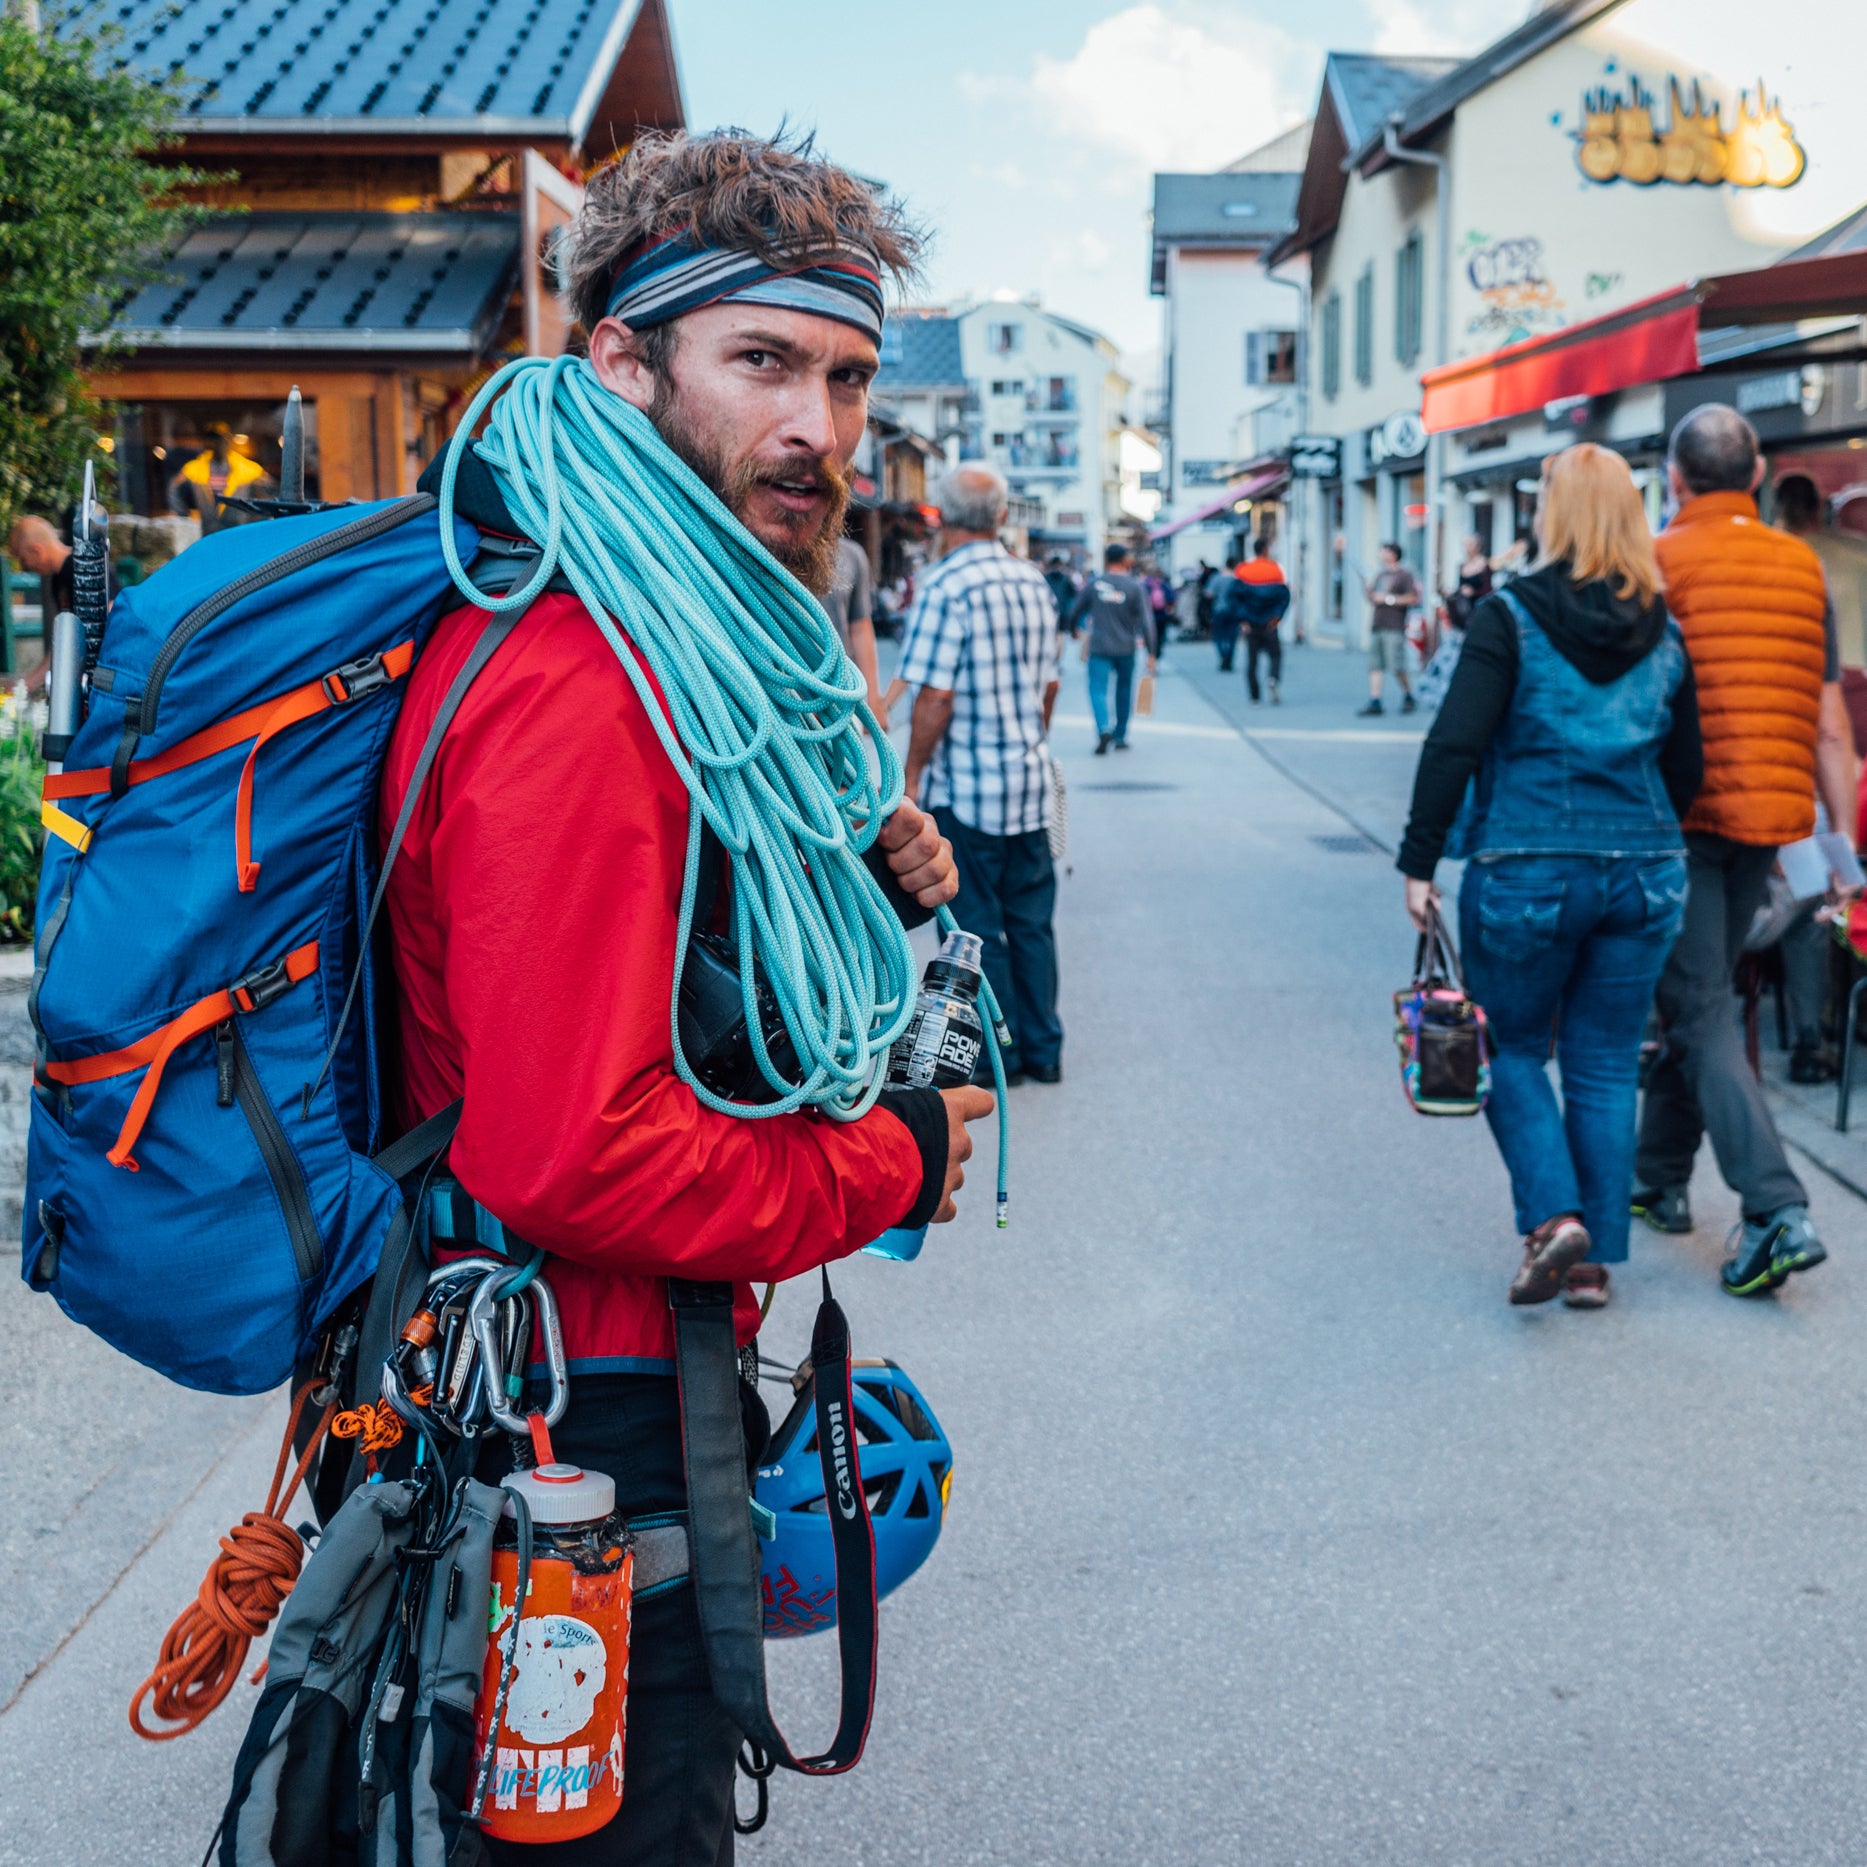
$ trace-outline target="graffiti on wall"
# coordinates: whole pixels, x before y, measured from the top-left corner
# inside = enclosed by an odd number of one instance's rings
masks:
[[[1469,232],[1460,248],[1466,275],[1479,300],[1479,308],[1466,322],[1466,335],[1493,349],[1567,324],[1567,305],[1545,271],[1542,241],[1532,235],[1498,240],[1479,232]]]
[[[1699,78],[1684,84],[1675,74],[1666,80],[1668,98],[1663,128],[1655,94],[1631,71],[1622,85],[1605,82],[1584,94],[1582,128],[1574,133],[1579,167],[1588,180],[1605,186],[1621,180],[1643,187],[1657,184],[1789,188],[1804,174],[1808,159],[1777,99],[1771,99],[1761,78],[1754,92],[1740,91],[1734,125],[1724,128],[1721,103],[1707,96]]]

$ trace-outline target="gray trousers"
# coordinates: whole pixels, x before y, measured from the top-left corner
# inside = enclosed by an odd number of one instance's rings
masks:
[[[1688,1183],[1700,1141],[1708,1132],[1721,1171],[1747,1215],[1761,1216],[1787,1205],[1807,1203],[1807,1193],[1791,1167],[1747,1058],[1734,1002],[1733,973],[1745,936],[1765,895],[1775,849],[1738,844],[1711,834],[1688,835],[1688,893],[1684,921],[1655,995],[1665,1041],[1649,1079],[1642,1110],[1636,1164],[1636,1185],[1646,1190]]]

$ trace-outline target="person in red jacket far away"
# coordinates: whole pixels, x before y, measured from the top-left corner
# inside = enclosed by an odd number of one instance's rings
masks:
[[[742,1345],[759,1326],[750,1282],[787,1279],[853,1252],[894,1224],[952,1218],[972,1122],[994,1106],[981,1089],[893,1093],[849,1124],[807,1111],[751,1122],[709,1111],[674,1073],[669,1007],[688,834],[689,796],[621,664],[573,595],[538,600],[467,694],[422,793],[388,892],[399,996],[407,1121],[463,1100],[450,1169],[477,1202],[549,1256],[571,1370],[571,1405],[555,1435],[559,1455],[613,1475],[625,1517],[685,1509],[685,1488],[667,1278],[732,1281]],[[644,138],[591,181],[570,250],[571,295],[596,379],[639,409],[776,559],[820,596],[828,587],[878,354],[882,273],[909,274],[918,243],[897,212],[860,182],[793,145],[728,135]],[[711,1866],[732,1859],[731,1794],[739,1734],[713,1699],[690,1585],[636,1602],[621,1814],[588,1840],[529,1848],[490,1841],[494,1860]],[[444,618],[418,664],[385,768],[382,820],[392,824],[439,703],[483,628],[486,614],[466,607]],[[953,854],[926,814],[904,802],[883,829],[870,866],[909,925],[955,894]],[[518,534],[490,469],[464,450],[455,508],[485,531]],[[632,297],[620,276],[663,244],[695,253]],[[808,254],[857,255],[843,270],[799,268],[772,251],[774,227]],[[709,266],[741,282],[721,298],[700,276]]]

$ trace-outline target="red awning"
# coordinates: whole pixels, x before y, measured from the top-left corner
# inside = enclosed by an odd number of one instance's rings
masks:
[[[1288,468],[1280,462],[1259,467],[1231,483],[1224,491],[1190,513],[1150,530],[1148,535],[1151,542],[1159,542],[1191,526],[1214,516],[1242,499],[1255,499],[1282,485],[1288,477]]]
[[[1699,367],[1698,332],[1706,328],[1792,323],[1802,319],[1867,313],[1867,251],[1782,262],[1750,271],[1707,277],[1594,319],[1427,372],[1422,379],[1422,419],[1429,432],[1445,432],[1528,413],[1566,397],[1604,394],[1696,372]]]

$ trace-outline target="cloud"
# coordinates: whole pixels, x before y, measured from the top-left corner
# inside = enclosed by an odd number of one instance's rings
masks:
[[[1426,0],[1368,0],[1368,12],[1375,32],[1371,50],[1390,56],[1468,54],[1521,23],[1526,11],[1524,0],[1431,0],[1430,9]]]
[[[1213,169],[1278,133],[1302,115],[1307,98],[1289,93],[1279,71],[1291,51],[1282,32],[1259,23],[1248,26],[1216,19],[1209,26],[1177,9],[1146,0],[1095,24],[1070,58],[1038,57],[1027,87],[1056,130],[1109,147],[1153,169]]]

